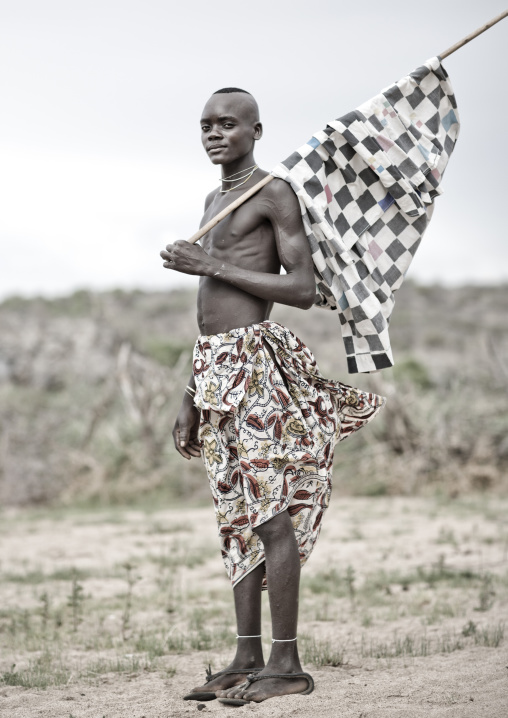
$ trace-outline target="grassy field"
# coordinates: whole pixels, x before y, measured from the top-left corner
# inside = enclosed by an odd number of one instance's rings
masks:
[[[212,507],[152,511],[116,508],[91,512],[66,509],[4,510],[0,525],[0,711],[13,718],[38,715],[64,718],[185,715],[197,707],[181,702],[182,693],[201,682],[205,665],[220,669],[231,655],[236,641],[231,592],[220,558]],[[396,681],[418,681],[412,692],[402,690],[396,708],[408,716],[428,715],[431,694],[434,716],[505,715],[506,693],[496,682],[505,668],[508,595],[508,501],[480,496],[445,501],[432,498],[345,498],[335,495],[315,552],[303,572],[299,642],[303,662],[318,680],[314,700],[323,714],[332,716],[339,704],[343,716],[388,715]],[[310,715],[309,696],[278,699],[254,709],[261,715]],[[263,630],[267,652],[271,633],[265,604]],[[218,703],[208,703],[205,710],[219,711]],[[379,712],[361,712],[373,703]],[[350,694],[356,684],[365,691]]]

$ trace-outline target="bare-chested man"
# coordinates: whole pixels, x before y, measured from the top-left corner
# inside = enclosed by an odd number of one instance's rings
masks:
[[[296,641],[300,568],[313,548],[330,495],[334,443],[372,419],[383,402],[379,397],[322,378],[310,351],[284,327],[268,320],[274,301],[307,309],[313,305],[315,291],[312,259],[295,194],[287,183],[276,178],[202,238],[202,247],[179,240],[161,252],[165,268],[200,276],[198,299],[198,322],[201,335],[195,347],[193,371],[173,431],[176,448],[185,459],[202,456],[207,470],[215,506],[223,557],[233,586],[238,636],[236,656],[228,667],[184,698],[209,701],[215,697],[234,706],[290,693],[311,693],[313,679],[302,671]],[[233,87],[212,94],[204,109],[201,121],[202,143],[212,163],[222,166],[222,186],[208,194],[202,225],[269,173],[255,167],[254,145],[262,133],[257,104],[251,94]],[[268,587],[272,626],[272,650],[265,666],[261,641],[261,590]]]

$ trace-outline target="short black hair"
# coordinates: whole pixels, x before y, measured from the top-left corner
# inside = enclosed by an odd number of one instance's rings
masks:
[[[233,87],[227,87],[218,90],[212,94],[217,94],[234,93],[238,92],[239,93],[252,94],[247,91],[239,88]]]

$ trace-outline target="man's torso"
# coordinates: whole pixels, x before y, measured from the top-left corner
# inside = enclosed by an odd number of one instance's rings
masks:
[[[201,242],[203,249],[210,255],[227,263],[255,272],[278,274],[281,267],[272,225],[263,211],[265,188],[242,205],[204,236]],[[202,335],[217,334],[235,328],[260,322],[268,319],[273,303],[255,296],[212,277],[200,277],[198,297],[198,325]],[[223,195],[218,192],[206,210],[201,225],[205,224],[240,195],[237,192]]]

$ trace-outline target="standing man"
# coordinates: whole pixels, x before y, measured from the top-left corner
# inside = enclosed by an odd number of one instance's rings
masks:
[[[238,636],[237,652],[231,664],[184,697],[189,700],[214,699],[236,705],[291,693],[311,693],[313,679],[302,671],[297,648],[297,626],[300,567],[312,552],[330,495],[334,444],[370,421],[383,404],[383,398],[322,378],[312,353],[289,330],[268,319],[274,302],[310,309],[315,297],[313,265],[297,199],[287,182],[275,178],[204,237],[200,246],[178,241],[161,252],[165,268],[199,276],[198,321],[200,332],[194,351],[193,370],[173,431],[176,448],[185,459],[202,455],[211,486],[224,561],[233,586]],[[225,88],[211,95],[201,118],[202,143],[213,164],[222,165],[222,185],[207,196],[202,225],[268,174],[255,165],[254,144],[263,135],[256,101],[250,94],[237,88]],[[272,623],[272,650],[265,666],[261,642],[261,589],[268,588]]]

